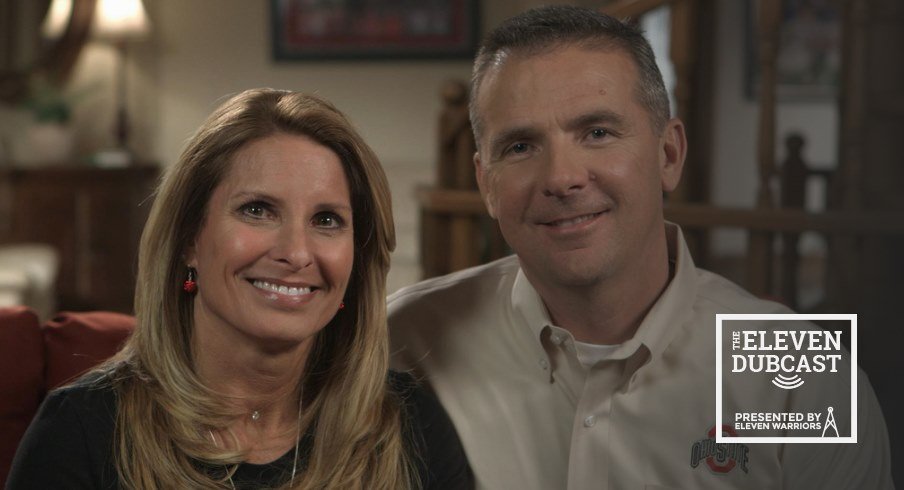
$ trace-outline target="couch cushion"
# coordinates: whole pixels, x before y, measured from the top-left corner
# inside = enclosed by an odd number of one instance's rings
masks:
[[[117,352],[134,328],[135,319],[127,315],[109,312],[62,312],[43,326],[46,365],[45,374],[45,386],[48,391],[73,379],[110,357]]]
[[[35,312],[26,307],[0,308],[0,488],[6,480],[8,470],[19,442],[43,398],[44,348],[39,322]]]

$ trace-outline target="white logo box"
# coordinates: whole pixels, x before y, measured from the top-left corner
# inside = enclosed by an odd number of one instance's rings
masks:
[[[850,436],[825,438],[821,437],[738,437],[724,436],[721,431],[716,430],[716,443],[819,443],[826,444],[849,443],[857,443],[857,368],[858,364],[857,349],[857,314],[800,314],[792,313],[790,314],[716,314],[716,320],[716,427],[722,427],[722,383],[723,375],[722,368],[723,354],[722,349],[723,333],[723,322],[732,320],[799,321],[828,320],[837,320],[848,321],[850,325],[850,354],[851,406]]]

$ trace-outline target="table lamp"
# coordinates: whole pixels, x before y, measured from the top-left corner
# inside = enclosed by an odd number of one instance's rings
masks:
[[[114,127],[115,145],[114,149],[101,152],[97,155],[97,163],[102,166],[124,166],[132,162],[132,155],[128,146],[130,127],[127,106],[127,91],[126,70],[127,48],[128,43],[145,38],[151,29],[141,0],[98,0],[94,18],[93,34],[95,38],[112,43],[117,49],[117,113]]]

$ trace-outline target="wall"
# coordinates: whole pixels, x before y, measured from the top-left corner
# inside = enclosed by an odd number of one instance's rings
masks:
[[[434,172],[436,119],[440,109],[439,88],[447,78],[467,79],[471,60],[435,61],[273,62],[270,52],[269,1],[230,0],[157,0],[145,2],[154,29],[149,39],[131,47],[127,61],[132,146],[140,158],[166,165],[174,162],[187,138],[224,96],[252,87],[265,86],[316,92],[328,98],[348,114],[384,163],[392,187],[399,245],[390,276],[390,291],[417,278],[417,208],[412,196],[415,185],[432,181]],[[715,97],[713,200],[719,204],[748,207],[753,205],[756,181],[756,102],[744,97],[744,1],[724,0],[718,3],[717,79]],[[80,94],[75,116],[80,154],[86,155],[112,145],[115,55],[111,46],[91,42],[80,61],[68,90]],[[831,103],[782,103],[778,109],[779,135],[793,129],[803,132],[810,142],[805,157],[815,164],[835,165],[837,115]],[[490,0],[480,2],[484,31],[516,12],[545,2],[530,0]],[[723,254],[740,254],[745,241],[741,233],[717,234],[713,251]],[[0,129],[13,142],[19,140],[14,131],[27,119],[22,115],[5,110],[0,113]],[[600,2],[573,2],[590,6]],[[652,25],[668,26],[662,19]],[[779,143],[779,161],[784,156]]]
[[[413,188],[417,182],[431,182],[435,147],[436,116],[440,110],[439,87],[447,78],[467,78],[470,66],[469,61],[311,62],[275,62],[271,60],[269,30],[269,1],[246,2],[210,0],[188,2],[160,1],[155,11],[159,62],[155,101],[159,104],[160,118],[152,148],[165,165],[176,160],[184,142],[224,97],[247,88],[263,86],[316,93],[330,100],[348,115],[382,160],[391,181],[399,242],[390,283],[390,290],[418,279],[415,216]]]
[[[157,0],[145,1],[154,29],[152,40],[134,48],[129,80],[133,87],[130,103],[135,129],[135,147],[139,154],[167,166],[176,160],[184,142],[225,96],[248,88],[261,86],[315,92],[329,99],[348,115],[383,162],[392,188],[398,243],[389,280],[389,291],[418,280],[420,273],[418,259],[417,206],[412,194],[416,185],[433,182],[437,123],[440,107],[439,88],[446,79],[468,79],[472,60],[434,61],[273,62],[271,55],[269,1],[213,0]],[[483,28],[491,27],[514,13],[545,2],[523,0],[513,1],[493,0],[480,2]]]

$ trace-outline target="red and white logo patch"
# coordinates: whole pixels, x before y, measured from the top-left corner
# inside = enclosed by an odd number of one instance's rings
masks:
[[[728,473],[738,466],[746,473],[748,473],[748,460],[749,448],[746,444],[734,443],[716,443],[716,427],[714,426],[707,433],[708,437],[695,442],[692,447],[690,464],[692,468],[698,467],[701,461],[705,461],[709,469],[716,474],[724,474]],[[734,437],[738,435],[729,425],[722,425],[722,433]]]

